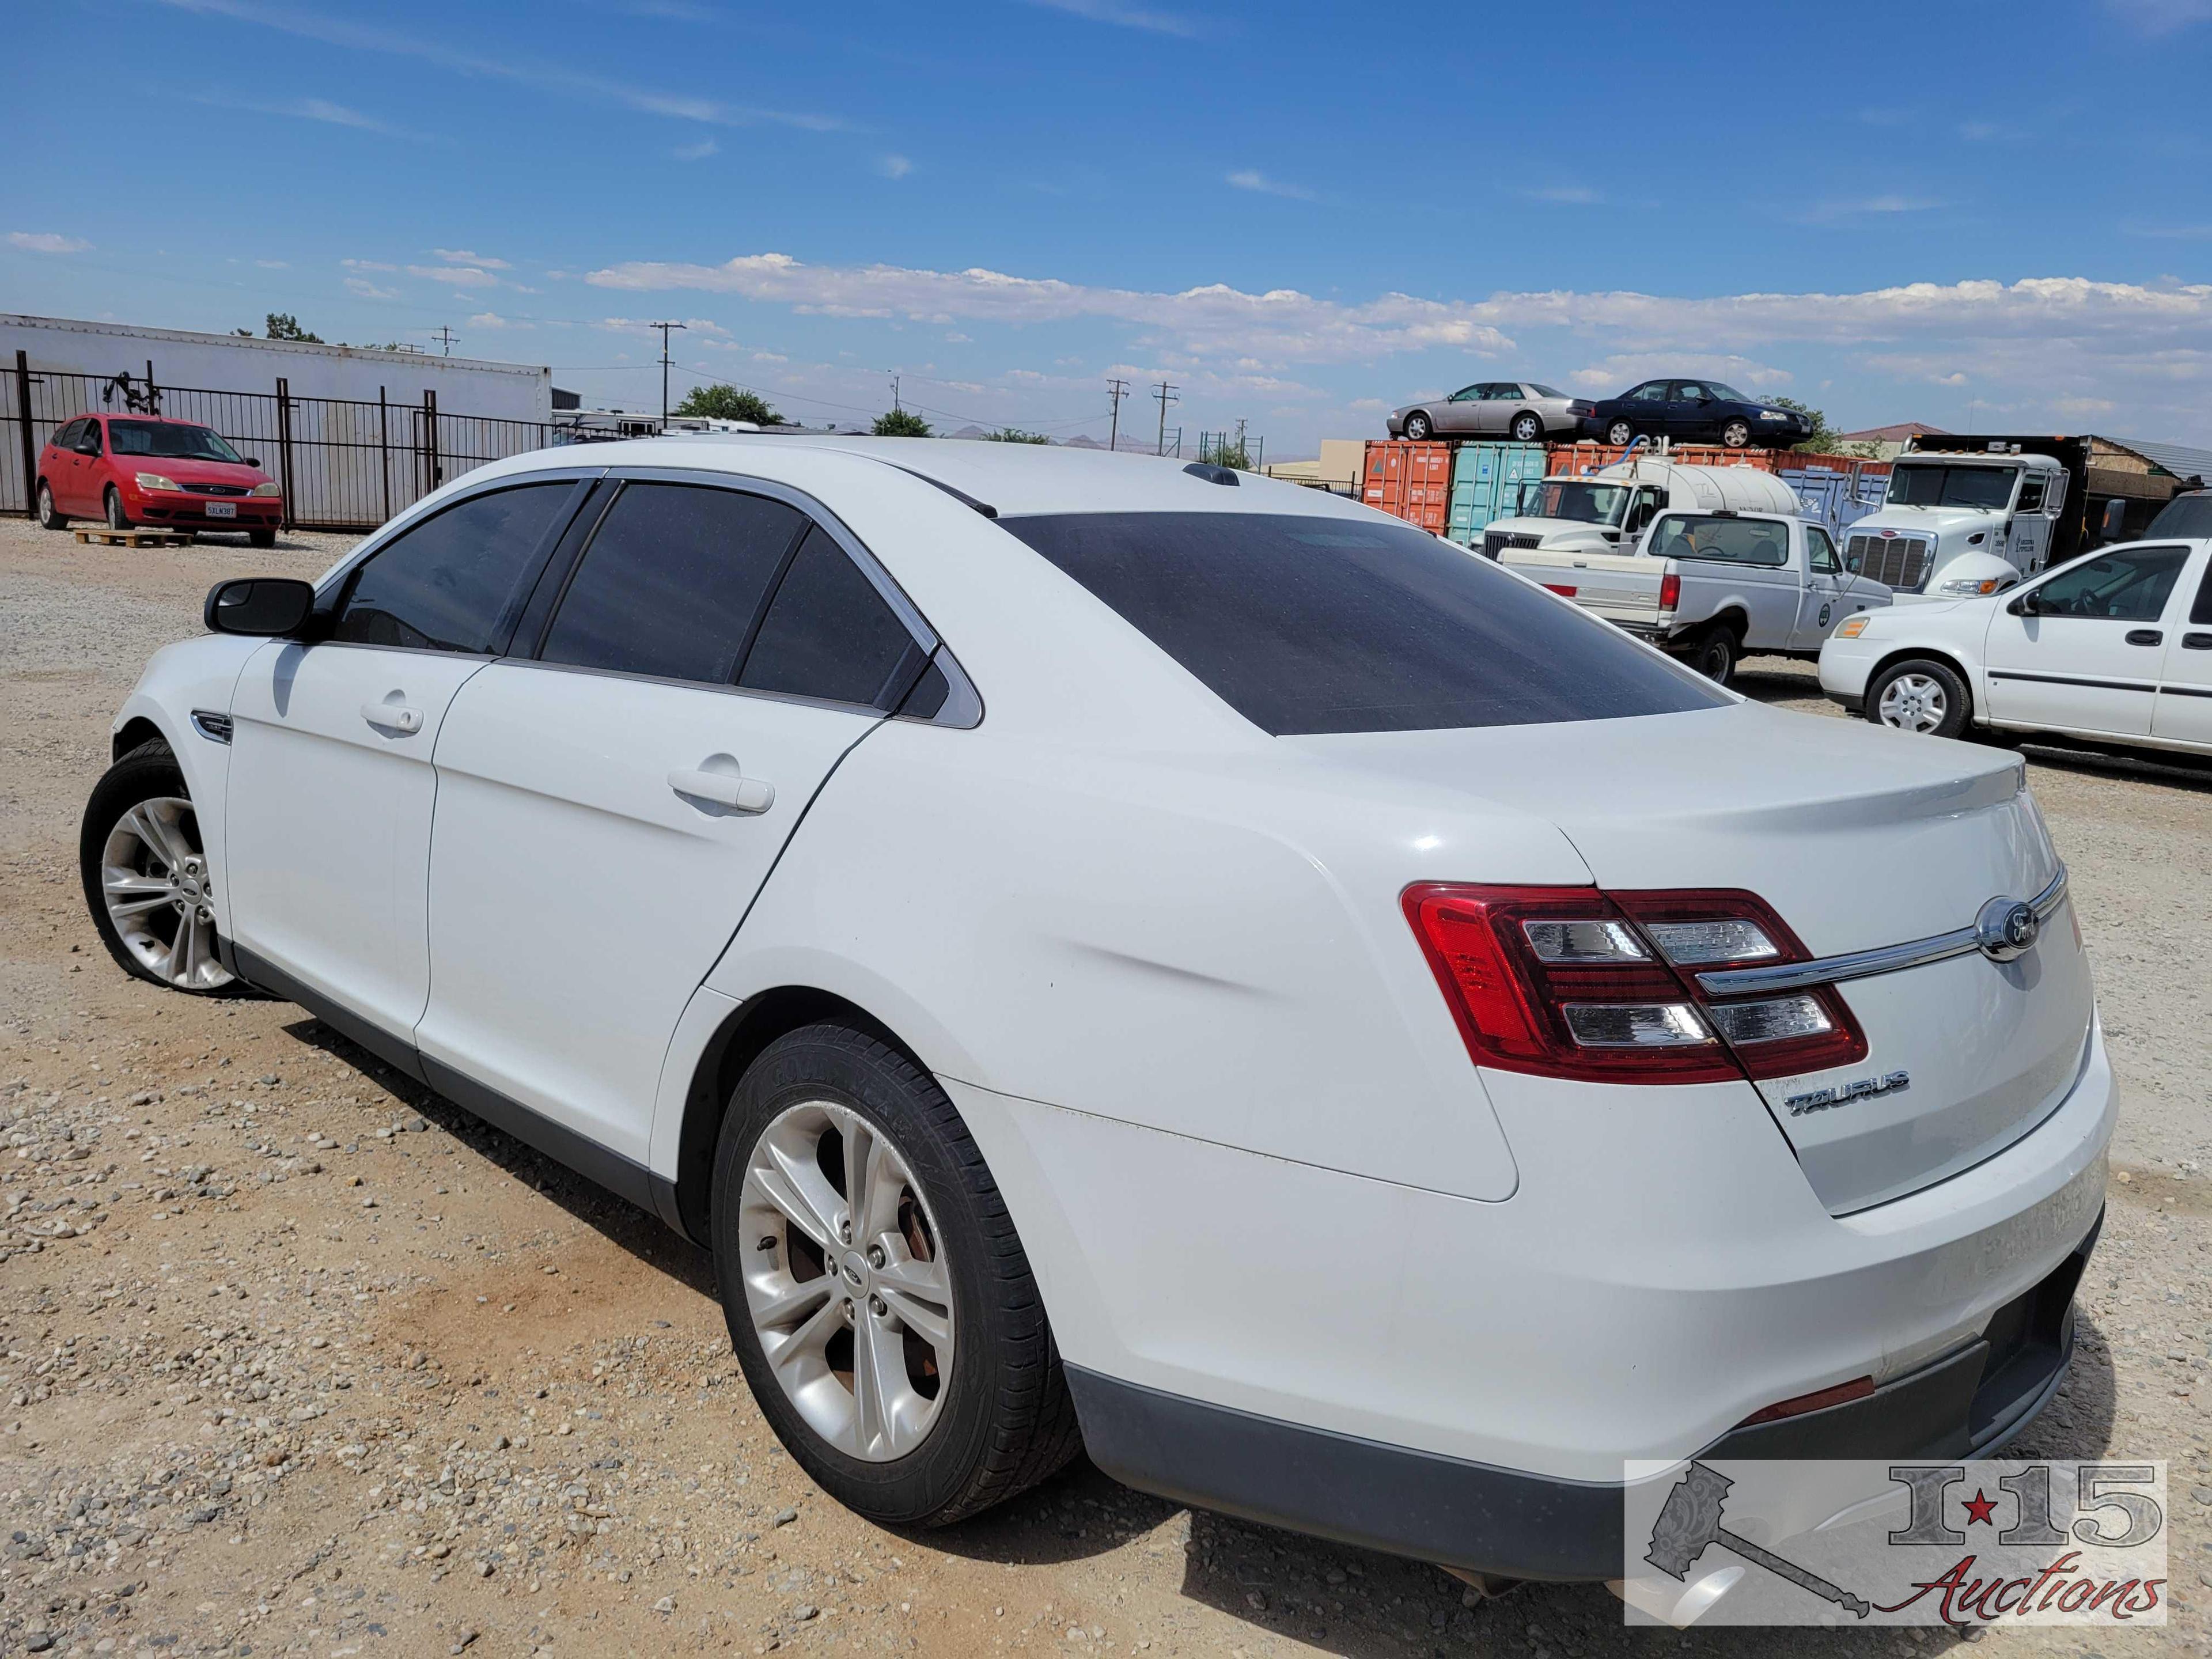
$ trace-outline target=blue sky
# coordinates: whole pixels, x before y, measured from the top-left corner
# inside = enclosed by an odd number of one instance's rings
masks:
[[[415,0],[46,0],[10,23],[18,96],[1,104],[0,309],[222,331],[288,310],[328,339],[422,342],[449,324],[461,354],[546,364],[597,403],[658,404],[656,317],[682,318],[678,378],[753,385],[799,419],[860,418],[888,404],[890,372],[942,428],[973,421],[1104,436],[1108,375],[1136,384],[1123,427],[1152,434],[1151,381],[1182,388],[1169,422],[1194,434],[1246,419],[1275,456],[1311,453],[1318,437],[1378,434],[1384,408],[1476,379],[1528,376],[1597,396],[1674,368],[1814,403],[1842,428],[1917,418],[1960,429],[2087,429],[2212,445],[2212,0],[2091,0],[1706,9],[1644,5],[1224,6],[1210,0],[989,0],[967,6],[615,0],[426,4]],[[100,68],[99,40],[125,46],[128,62]]]

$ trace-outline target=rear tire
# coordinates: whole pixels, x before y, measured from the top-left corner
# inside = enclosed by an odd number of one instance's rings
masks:
[[[1426,441],[1433,436],[1433,424],[1425,412],[1417,410],[1408,415],[1402,426],[1405,439],[1414,441]]]
[[[39,484],[37,500],[39,522],[42,528],[51,531],[66,530],[70,522],[69,518],[58,511],[50,485],[42,480]]]
[[[1058,1470],[1081,1449],[1080,1433],[1044,1308],[1010,1215],[980,1152],[944,1090],[911,1059],[876,1037],[836,1024],[817,1024],[787,1034],[769,1045],[738,1084],[721,1127],[714,1170],[711,1237],[717,1279],[734,1349],[763,1416],[800,1467],[838,1502],[877,1523],[935,1527],[954,1522],[1013,1496]],[[847,1194],[860,1186],[858,1224]]]
[[[1607,443],[1613,447],[1625,448],[1633,442],[1637,434],[1632,423],[1625,418],[1611,421],[1607,427]]]
[[[1523,411],[1515,416],[1509,428],[1509,435],[1514,441],[1526,443],[1540,442],[1546,435],[1544,422],[1540,417],[1532,411]]]
[[[1971,694],[1962,679],[1949,665],[1932,659],[1907,659],[1884,668],[1869,685],[1863,705],[1868,720],[1894,729],[1953,738],[1963,736],[1971,719]]]
[[[1718,684],[1726,685],[1732,680],[1740,652],[1740,644],[1733,630],[1724,623],[1714,623],[1699,634],[1686,657],[1696,670]]]
[[[140,745],[115,763],[95,787],[88,803],[80,835],[81,879],[96,929],[112,958],[131,975],[164,988],[191,994],[235,994],[240,988],[219,957],[211,900],[213,879],[185,778],[167,743],[156,738]]]
[[[105,491],[104,501],[106,521],[110,530],[123,531],[131,528],[131,524],[118,492],[112,485]]]

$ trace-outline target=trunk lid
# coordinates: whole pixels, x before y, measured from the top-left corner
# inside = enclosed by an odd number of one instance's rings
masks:
[[[1745,888],[1766,901],[1817,957],[1900,945],[1972,926],[1991,897],[2034,898],[2062,867],[2014,756],[1873,727],[1742,705],[1705,712],[1577,724],[1284,739],[1346,766],[1440,782],[1556,823],[1605,890]],[[2035,947],[2009,963],[1972,953],[1838,986],[1869,1041],[1868,1058],[1856,1065],[1756,1084],[1823,1204],[1839,1215],[1899,1197],[1992,1157],[2054,1111],[2080,1074],[2094,1012],[2090,977],[2069,902],[2047,918]],[[1472,869],[1431,877],[1481,882],[1486,873]],[[1845,1094],[1848,1085],[1883,1079],[1887,1090]]]

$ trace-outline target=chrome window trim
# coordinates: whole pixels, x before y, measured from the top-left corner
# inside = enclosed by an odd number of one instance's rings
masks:
[[[1731,996],[1802,989],[1908,969],[1980,951],[1982,939],[1977,927],[1970,926],[1918,940],[1805,962],[1753,968],[1700,972],[1697,976],[1700,988],[1712,995]],[[2040,921],[2049,918],[2066,896],[2069,877],[2063,864],[2046,888],[2027,902]]]

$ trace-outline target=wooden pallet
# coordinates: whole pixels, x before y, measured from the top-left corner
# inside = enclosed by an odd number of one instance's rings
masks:
[[[119,530],[101,527],[76,529],[73,532],[76,540],[82,544],[99,544],[137,548],[190,545],[196,539],[192,532],[152,528],[133,528]]]

